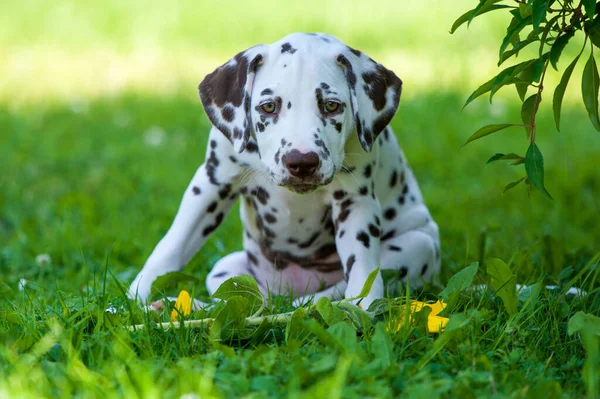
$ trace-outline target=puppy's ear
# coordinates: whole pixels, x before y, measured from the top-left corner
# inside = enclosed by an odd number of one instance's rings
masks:
[[[209,119],[231,142],[236,152],[242,152],[245,148],[249,139],[252,127],[250,108],[252,88],[255,75],[258,68],[263,62],[266,51],[266,46],[258,45],[238,54],[226,63],[207,76],[198,86],[200,98]]]
[[[397,110],[399,103],[402,87],[402,82],[396,75],[361,52],[348,47],[347,50],[338,55],[336,61],[344,70],[350,89],[352,100],[352,109],[359,140],[364,150],[370,153],[374,141],[390,122]]]

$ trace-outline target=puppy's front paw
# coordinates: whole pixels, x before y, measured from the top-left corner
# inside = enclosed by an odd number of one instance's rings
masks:
[[[363,309],[367,309],[371,304],[375,300],[383,298],[384,292],[384,286],[382,277],[380,272],[374,280],[370,291],[366,297],[352,300],[351,302],[355,304],[361,303],[359,304]],[[345,298],[355,298],[359,295],[362,290],[363,286],[357,287],[353,290],[350,285],[345,293]]]
[[[144,278],[144,275],[140,272],[130,286],[127,294],[130,299],[135,300],[143,304],[147,303],[148,300],[151,294],[152,280],[148,278]]]

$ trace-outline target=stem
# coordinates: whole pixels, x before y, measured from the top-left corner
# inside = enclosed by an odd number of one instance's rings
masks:
[[[166,331],[172,328],[177,329],[184,327],[194,329],[196,328],[207,327],[213,324],[215,320],[214,318],[204,318],[206,319],[188,320],[181,322],[169,322],[157,323],[155,327]],[[280,314],[263,316],[251,316],[246,318],[246,326],[259,326],[265,319],[272,323],[279,324],[287,323],[291,318],[294,311]],[[144,324],[137,324],[129,327],[129,331],[134,332],[147,326]]]

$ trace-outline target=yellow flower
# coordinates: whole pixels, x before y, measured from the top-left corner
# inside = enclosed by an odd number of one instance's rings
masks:
[[[174,322],[178,320],[180,314],[186,316],[191,314],[191,305],[192,301],[190,296],[188,292],[184,290],[182,290],[177,298],[174,309],[172,310],[170,318]]]
[[[436,303],[430,304],[418,301],[411,301],[410,306],[411,314],[419,311],[426,306],[432,309],[428,317],[428,331],[436,333],[442,332],[447,324],[449,319],[437,315],[447,306],[443,301],[437,301]],[[392,320],[388,326],[388,331],[391,330],[398,331],[403,324],[403,320]],[[409,322],[410,320],[410,314],[409,316]]]

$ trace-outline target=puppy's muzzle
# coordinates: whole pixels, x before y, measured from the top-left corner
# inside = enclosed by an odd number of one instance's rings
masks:
[[[312,151],[307,153],[302,153],[295,149],[282,156],[282,162],[292,176],[301,180],[305,180],[315,175],[316,172],[320,165],[320,159],[317,153]]]

